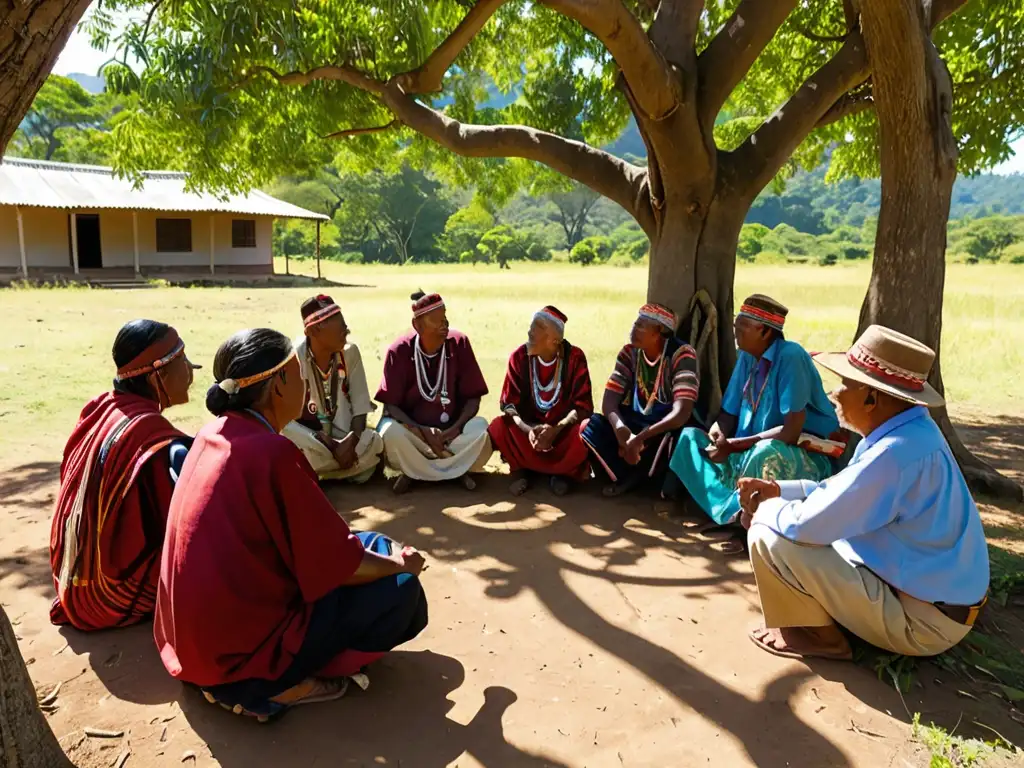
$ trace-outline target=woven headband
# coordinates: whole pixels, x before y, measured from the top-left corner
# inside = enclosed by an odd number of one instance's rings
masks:
[[[927,376],[916,372],[910,371],[878,358],[873,355],[861,344],[856,344],[847,354],[847,361],[856,368],[890,385],[912,392],[920,392],[924,390]]]
[[[228,378],[216,383],[217,385],[229,395],[235,395],[242,389],[261,382],[271,378],[286,366],[292,359],[296,357],[296,353],[293,349],[292,352],[283,360],[273,367],[263,372],[239,379]]]
[[[436,300],[419,307],[413,306],[413,319],[420,317],[437,309],[446,307],[442,297],[437,296]]]
[[[664,308],[654,304],[646,304],[639,310],[639,316],[646,319],[662,325],[672,331],[675,331],[675,316],[669,311]]]
[[[754,306],[750,304],[743,304],[740,309],[739,316],[745,316],[760,323],[764,324],[781,331],[783,329],[785,321],[785,316],[768,311]]]
[[[184,351],[184,344],[175,329],[171,328],[164,336],[147,347],[127,364],[118,368],[116,378],[121,381],[150,373],[166,366]]]
[[[317,324],[324,321],[333,316],[341,313],[341,309],[339,305],[335,304],[331,304],[312,313],[304,319],[304,328],[308,329]]]
[[[559,330],[564,332],[565,327],[565,323],[562,319],[543,309],[536,312],[533,319],[543,319],[555,325]]]

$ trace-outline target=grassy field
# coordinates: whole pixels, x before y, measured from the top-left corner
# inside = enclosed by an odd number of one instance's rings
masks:
[[[122,292],[76,289],[0,290],[0,465],[8,467],[29,461],[56,459],[83,402],[109,386],[113,371],[110,348],[118,327],[130,319],[147,316],[174,324],[184,336],[190,357],[207,368],[197,374],[192,403],[171,413],[173,420],[191,431],[207,417],[203,405],[214,350],[231,333],[243,327],[268,326],[296,335],[302,332],[297,308],[312,288],[163,288]],[[469,334],[493,394],[483,404],[484,415],[493,415],[507,356],[523,339],[534,309],[552,302],[569,314],[568,337],[587,351],[595,384],[602,383],[645,295],[646,269],[515,264],[513,271],[455,266],[393,267],[324,264],[324,277],[345,284],[325,289],[342,305],[366,364],[372,392],[377,384],[387,343],[409,326],[409,293],[418,288],[444,294],[453,326]],[[951,265],[948,272],[944,319],[943,369],[953,410],[991,415],[1024,413],[1015,389],[1024,366],[1024,269],[1016,267]],[[755,291],[767,292],[792,308],[786,334],[813,350],[844,348],[850,341],[869,274],[867,265],[852,267],[741,266],[735,291],[739,297]],[[292,262],[293,271],[309,272],[312,264]]]

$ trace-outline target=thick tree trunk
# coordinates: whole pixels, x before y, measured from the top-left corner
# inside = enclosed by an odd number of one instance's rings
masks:
[[[929,37],[931,3],[920,0],[860,0],[861,24],[872,74],[872,90],[880,129],[882,198],[871,279],[862,308],[858,333],[874,322],[911,335],[935,349],[938,356],[929,382],[940,392],[944,392],[939,359],[945,267],[946,233],[952,188],[956,175],[957,149],[951,126],[952,87],[950,76]],[[971,453],[960,440],[945,408],[932,411],[974,491],[1022,499],[1022,488],[1001,475]]]
[[[0,155],[5,149],[78,22],[90,4],[90,0],[0,0]]]
[[[72,764],[66,757],[38,707],[35,692],[22,657],[11,625],[5,612],[0,607],[0,768],[71,768]]]

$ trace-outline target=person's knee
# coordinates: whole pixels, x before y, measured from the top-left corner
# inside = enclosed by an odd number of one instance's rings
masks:
[[[411,436],[408,430],[401,424],[395,421],[389,421],[379,427],[379,434],[381,438],[383,448],[385,449],[390,445],[395,445],[401,443],[407,442]]]
[[[377,456],[383,452],[384,448],[384,440],[381,434],[376,432],[370,432],[369,446],[366,453],[371,456]]]
[[[790,542],[768,526],[762,523],[754,522],[750,527],[747,534],[748,549],[752,554],[756,552],[764,560],[773,560],[775,556],[792,543]]]

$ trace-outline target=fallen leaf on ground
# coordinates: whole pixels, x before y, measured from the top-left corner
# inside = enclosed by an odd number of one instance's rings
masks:
[[[111,768],[123,768],[128,759],[131,754],[131,749],[125,749],[119,754],[111,764]]]
[[[42,706],[52,705],[56,700],[62,686],[64,682],[59,681],[47,695],[40,699],[39,704]]]
[[[124,734],[124,730],[108,730],[91,727],[85,727],[84,732],[87,736],[97,738],[121,738]]]
[[[189,750],[183,753],[181,760],[181,762],[185,762],[189,760],[196,761],[196,755],[194,751]]]

